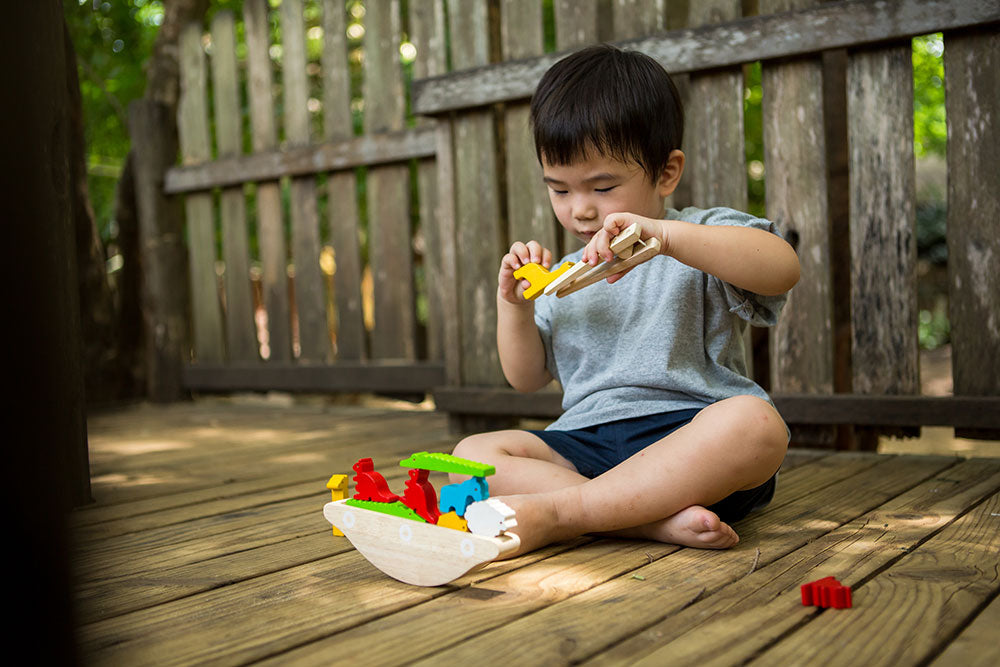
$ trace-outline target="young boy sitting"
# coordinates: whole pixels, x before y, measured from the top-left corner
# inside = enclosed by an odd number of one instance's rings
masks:
[[[563,415],[543,431],[510,430],[473,435],[457,444],[455,455],[495,465],[490,492],[516,511],[521,554],[552,542],[592,533],[641,538],[701,548],[729,548],[739,540],[730,523],[767,504],[774,493],[776,473],[786,453],[789,432],[764,391],[748,377],[742,334],[748,324],[772,326],[800,271],[796,254],[768,221],[726,208],[665,210],[665,199],[675,190],[684,169],[682,109],[675,86],[663,67],[647,56],[604,45],[582,49],[558,62],[542,77],[531,103],[533,138],[558,222],[587,245],[564,259],[594,264],[611,259],[610,240],[633,223],[639,223],[642,239],[659,239],[660,255],[564,298],[545,296],[530,302],[521,297],[528,284],[512,274],[529,261],[552,267],[552,252],[535,241],[515,242],[500,263],[497,338],[503,372],[514,389],[532,393],[557,378],[564,390]]]

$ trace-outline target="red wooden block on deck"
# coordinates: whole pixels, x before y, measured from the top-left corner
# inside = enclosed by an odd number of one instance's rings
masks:
[[[817,606],[823,608],[852,608],[851,588],[843,585],[835,578],[831,576],[800,586],[803,606]]]
[[[391,492],[386,481],[382,475],[374,470],[373,460],[369,458],[362,458],[352,467],[358,474],[352,479],[355,483],[355,492],[354,499],[361,500],[367,500],[390,503],[399,500],[399,497]]]

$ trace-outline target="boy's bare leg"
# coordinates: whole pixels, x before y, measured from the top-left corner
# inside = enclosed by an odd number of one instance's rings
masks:
[[[489,480],[492,488],[518,513],[518,526],[514,531],[522,540],[521,552],[587,533],[609,533],[708,548],[724,548],[736,543],[736,533],[705,507],[736,491],[753,488],[765,482],[779,467],[788,445],[784,423],[769,404],[751,396],[729,398],[702,410],[692,422],[591,481],[573,471],[571,464],[530,434],[521,431],[509,446],[484,447],[489,441],[469,439],[459,444],[458,454],[497,465],[497,476]]]

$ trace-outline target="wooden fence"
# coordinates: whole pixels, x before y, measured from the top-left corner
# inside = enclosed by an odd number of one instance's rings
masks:
[[[495,347],[495,279],[499,259],[513,239],[534,238],[557,250],[573,249],[550,210],[527,127],[527,101],[542,73],[565,51],[600,40],[649,53],[676,76],[686,100],[688,172],[673,204],[747,206],[743,123],[744,65],[762,60],[767,215],[779,223],[798,250],[803,272],[754,376],[770,388],[783,415],[795,425],[956,426],[973,435],[995,435],[1000,427],[1000,309],[998,159],[1000,1],[816,2],[809,0],[758,0],[759,15],[742,18],[740,0],[709,0],[687,3],[553,0],[555,52],[546,52],[542,0],[409,0],[405,17],[396,1],[364,3],[364,135],[352,132],[344,2],[307,3],[321,13],[322,58],[307,65],[302,0],[284,0],[276,11],[264,0],[246,0],[243,19],[221,11],[211,25],[211,65],[207,67],[202,27],[192,26],[181,41],[183,93],[179,118],[183,164],[167,170],[164,190],[185,196],[192,307],[193,352],[183,378],[191,389],[389,390],[434,392],[439,408],[461,416],[554,416],[560,411],[558,391],[520,397],[505,385]],[[944,31],[948,132],[948,242],[955,398],[920,397],[918,376],[911,36]],[[416,51],[411,105],[420,118],[408,121],[399,50],[403,24]],[[246,208],[249,183],[255,200],[261,297],[253,299]],[[372,277],[374,326],[364,326],[361,283],[367,267]],[[280,99],[276,97],[270,24],[280,23]],[[321,271],[322,228],[336,254],[333,278]],[[253,152],[243,156],[241,99],[246,95]],[[268,359],[261,358],[260,313],[266,314]],[[322,108],[322,122],[309,118],[310,89]],[[832,442],[834,429],[813,429],[813,440]],[[364,175],[366,201],[356,199],[358,168]],[[360,211],[366,202],[368,224],[362,240]],[[418,298],[427,301],[426,318],[416,317]],[[287,199],[290,239],[286,241],[283,198]],[[294,266],[293,290],[289,290],[288,261]]]

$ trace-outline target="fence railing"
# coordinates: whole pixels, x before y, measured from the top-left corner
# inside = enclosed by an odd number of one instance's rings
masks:
[[[904,427],[943,423],[995,436],[1000,428],[1000,273],[993,267],[1000,252],[997,144],[1000,1],[901,0],[897,2],[759,0],[759,16],[741,18],[741,0],[683,3],[540,0],[409,0],[405,17],[397,1],[363,3],[363,135],[354,131],[351,55],[343,0],[285,0],[273,11],[266,0],[246,0],[242,18],[220,11],[207,38],[199,25],[188,28],[181,43],[182,91],[179,120],[183,164],[166,171],[165,192],[185,195],[193,348],[184,381],[193,389],[434,391],[439,407],[460,415],[553,416],[559,412],[558,391],[524,400],[509,389],[500,371],[495,342],[496,265],[511,240],[533,238],[558,251],[575,247],[552,216],[527,128],[527,101],[542,73],[566,50],[605,39],[650,54],[677,76],[688,114],[686,186],[674,194],[674,205],[747,207],[743,104],[745,65],[762,60],[764,154],[767,216],[780,224],[798,251],[803,274],[769,340],[759,338],[755,377],[772,391],[785,419],[797,425],[855,424]],[[917,334],[911,36],[944,31],[948,130],[948,235],[954,399],[920,397]],[[416,54],[411,66],[413,117],[407,115],[404,66],[398,54],[404,27]],[[813,428],[813,441],[833,442],[832,428]],[[545,45],[546,10],[554,30],[554,44]],[[319,59],[306,55],[322,33]]]

